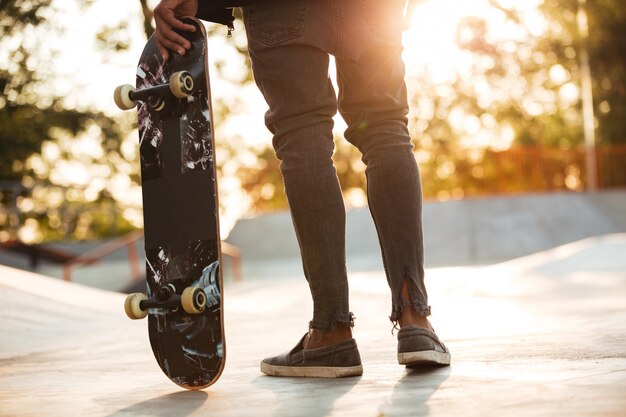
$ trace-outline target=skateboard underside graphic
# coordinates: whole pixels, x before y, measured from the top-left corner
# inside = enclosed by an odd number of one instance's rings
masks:
[[[222,278],[220,268],[220,242],[216,177],[210,91],[208,82],[206,33],[202,24],[195,19],[186,18],[187,23],[196,25],[196,33],[180,33],[191,41],[193,47],[183,56],[172,54],[168,62],[164,62],[152,37],[148,42],[137,65],[136,86],[119,86],[115,93],[116,102],[122,109],[137,106],[146,256],[146,294],[132,294],[126,301],[126,312],[132,318],[148,317],[149,338],[156,360],[164,372],[175,384],[192,389],[204,388],[216,381],[223,369],[225,352],[222,303]]]

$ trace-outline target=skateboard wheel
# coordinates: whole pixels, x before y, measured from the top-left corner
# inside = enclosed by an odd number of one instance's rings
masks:
[[[170,89],[173,95],[178,98],[185,98],[189,96],[193,93],[194,83],[193,77],[186,71],[179,71],[172,74],[169,81]]]
[[[125,300],[124,308],[126,313],[129,318],[134,320],[141,319],[145,318],[148,314],[147,310],[142,310],[140,306],[140,302],[147,299],[146,295],[141,293],[134,293],[127,296]]]
[[[136,101],[132,100],[129,95],[130,93],[135,91],[135,88],[129,84],[124,84],[126,85],[121,85],[115,88],[114,93],[114,100],[116,104],[120,109],[125,110],[130,110],[136,106]]]
[[[202,289],[198,287],[187,287],[183,292],[181,298],[181,304],[185,312],[189,314],[198,314],[202,313],[205,309],[207,301],[206,295]]]

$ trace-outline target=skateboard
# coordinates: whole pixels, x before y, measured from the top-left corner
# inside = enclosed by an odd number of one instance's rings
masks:
[[[125,312],[132,319],[148,318],[149,340],[156,359],[163,372],[175,383],[187,389],[202,389],[212,384],[219,378],[225,363],[225,348],[220,263],[221,259],[216,172],[209,76],[207,65],[207,39],[204,27],[196,18],[184,18],[185,23],[194,24],[196,32],[180,32],[193,46],[183,57],[172,52],[168,61],[164,63],[152,36],[146,44],[137,66],[136,85],[123,85],[115,88],[114,99],[120,109],[129,110],[137,105],[146,257],[146,294],[139,293],[131,294],[125,300]]]

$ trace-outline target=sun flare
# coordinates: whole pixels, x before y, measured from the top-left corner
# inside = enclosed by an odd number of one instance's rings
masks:
[[[457,40],[459,24],[465,19],[470,17],[483,19],[490,29],[489,36],[499,39],[512,38],[519,39],[522,34],[506,20],[505,14],[492,5],[489,0],[422,0],[409,12],[408,21],[410,26],[404,35],[405,52],[403,56],[407,66],[407,75],[412,76],[427,73],[434,82],[443,83],[451,80],[458,74],[468,70],[472,60],[471,54],[459,47]],[[530,32],[536,35],[544,30],[544,22],[536,8],[543,0],[529,0],[517,3],[510,1],[501,0],[496,2],[506,9],[514,9],[521,12]]]
[[[419,97],[417,104],[411,110],[412,114],[420,114],[421,130],[425,129],[435,110],[433,93],[440,98],[454,97],[457,80],[471,86],[481,108],[489,108],[491,104],[517,88],[518,80],[507,80],[511,85],[504,89],[498,85],[491,85],[488,79],[482,75],[480,68],[494,64],[491,58],[477,54],[460,46],[470,41],[475,36],[470,26],[462,24],[467,18],[484,22],[484,36],[488,42],[515,45],[520,43],[529,44],[530,36],[538,36],[546,30],[546,22],[538,7],[543,0],[529,0],[521,3],[505,0],[423,0],[408,11],[407,21],[409,25],[403,36],[404,51],[403,58],[406,65],[407,83],[409,90],[413,89]],[[460,144],[469,148],[476,147],[509,148],[515,136],[507,124],[498,125],[490,114],[470,114],[460,108],[453,108],[445,116],[460,138]],[[507,17],[507,11],[514,11],[524,24],[517,24]],[[433,90],[421,92],[424,85],[430,86]]]

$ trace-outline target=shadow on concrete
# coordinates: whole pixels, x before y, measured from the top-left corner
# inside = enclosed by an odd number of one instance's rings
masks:
[[[426,402],[448,378],[451,372],[451,367],[428,367],[430,368],[411,369],[407,369],[405,374],[394,387],[388,402],[384,402],[379,408],[379,417],[425,416],[429,415],[429,408]]]
[[[201,391],[181,391],[153,398],[124,408],[107,415],[107,417],[117,417],[130,416],[139,417],[143,416],[150,417],[172,417],[172,410],[175,410],[175,415],[183,417],[191,414],[202,406],[208,398],[207,392]]]
[[[330,414],[334,402],[346,394],[358,384],[362,377],[353,377],[332,379],[322,378],[313,379],[307,378],[292,378],[260,376],[251,382],[255,387],[273,392],[276,397],[277,408],[272,413],[272,417],[324,417]]]

